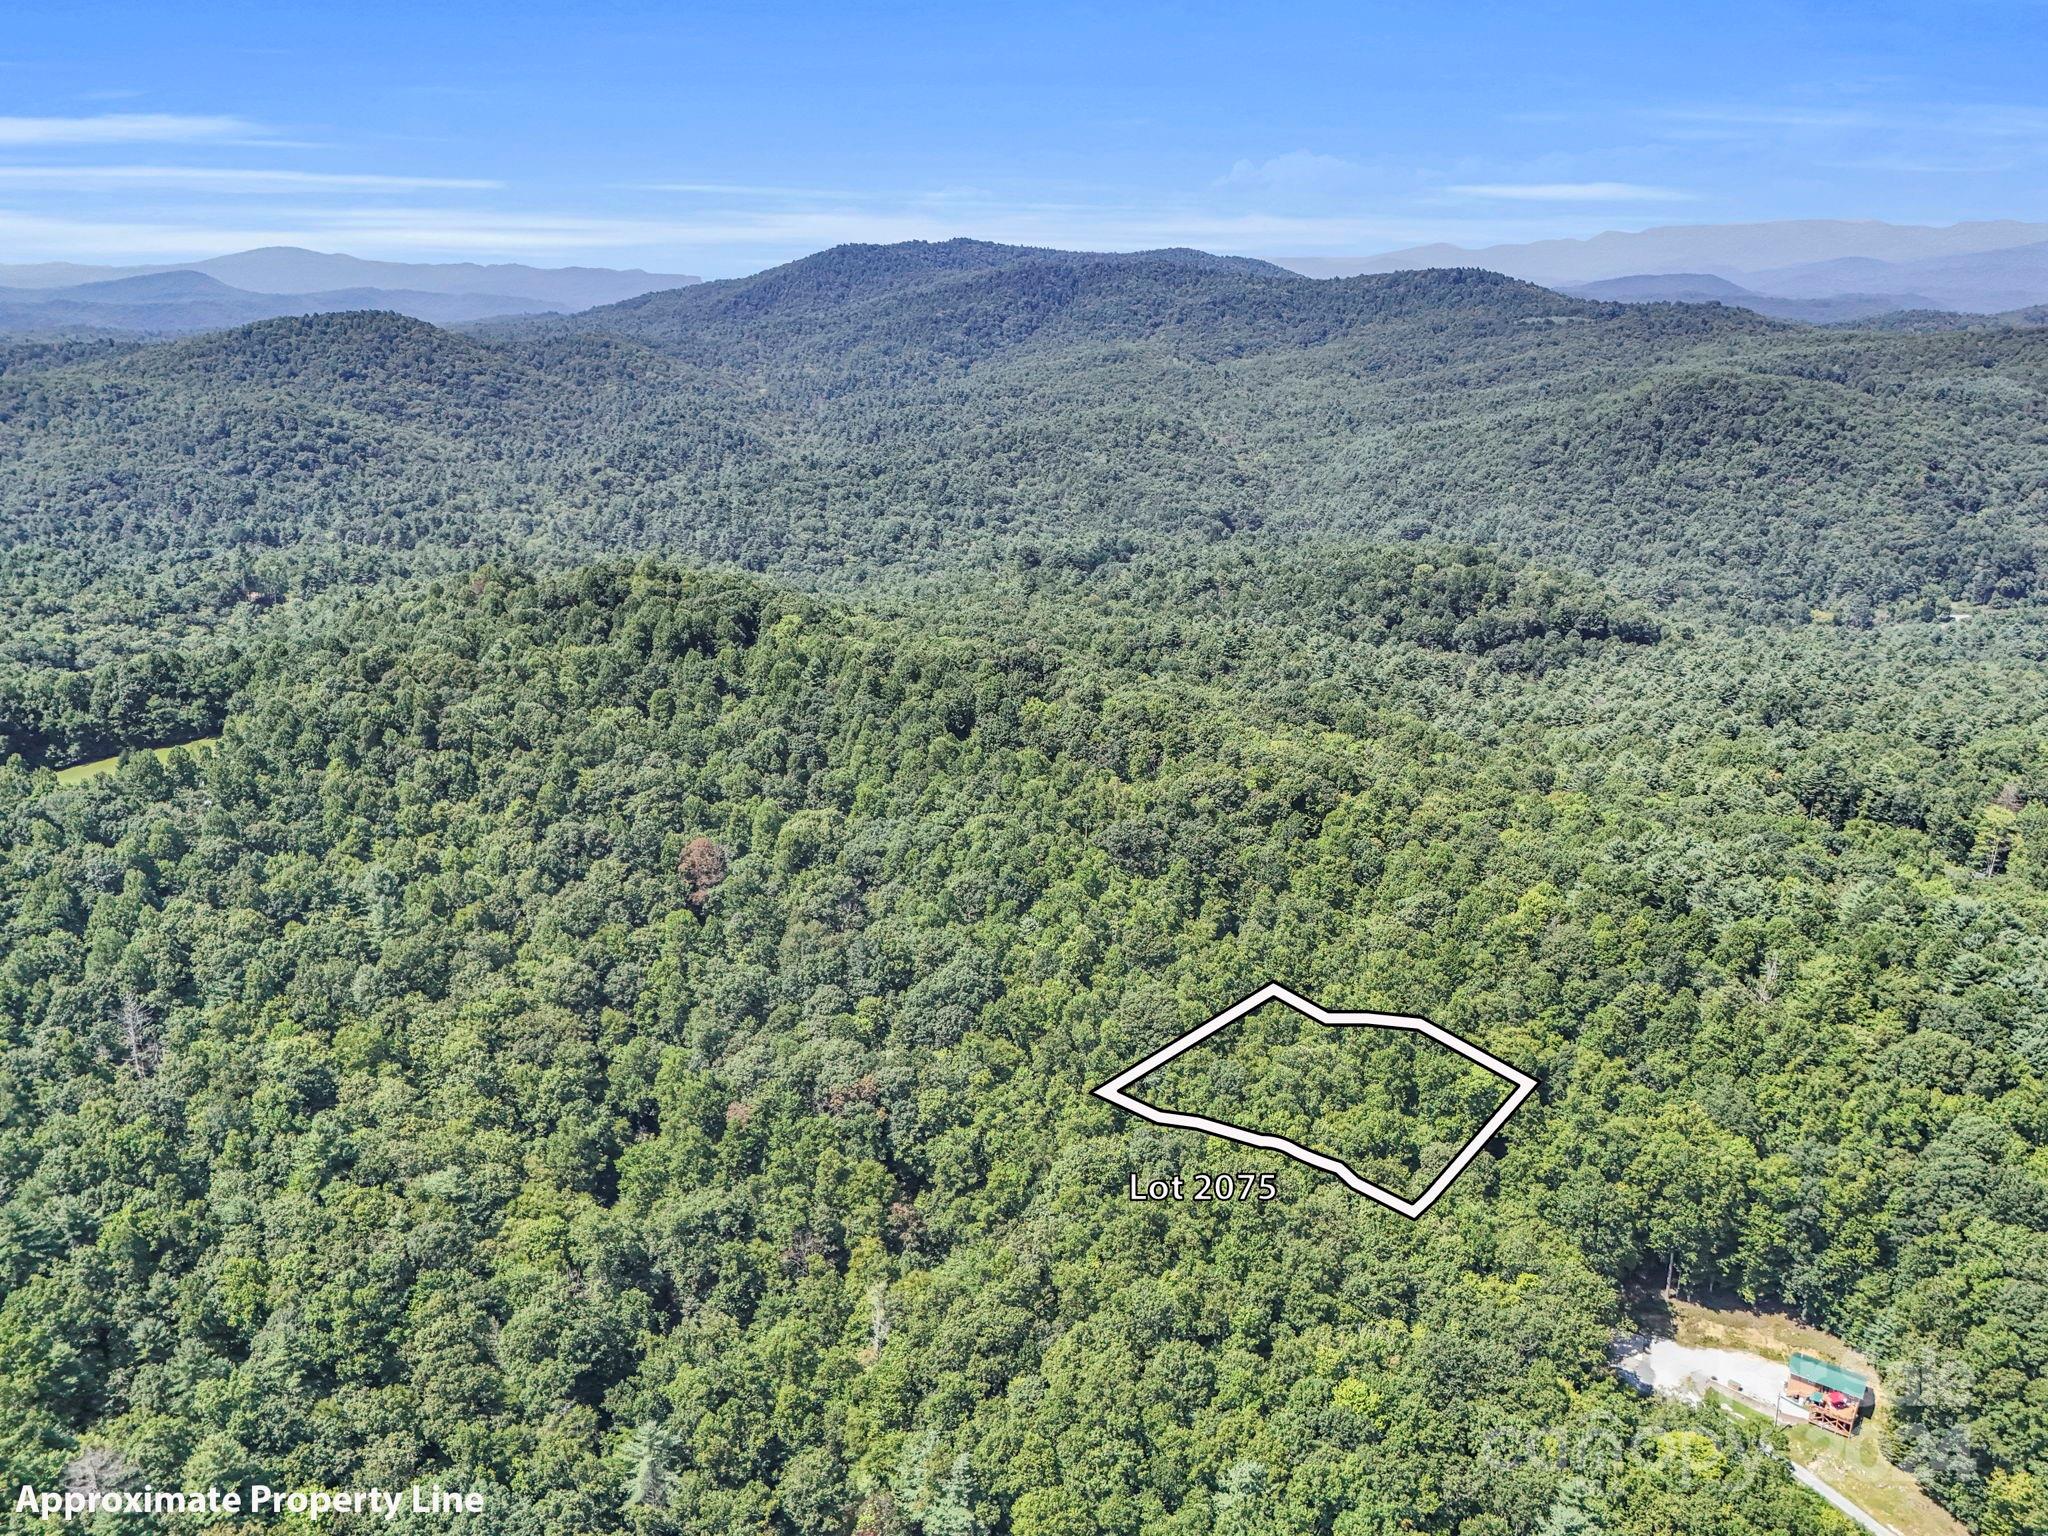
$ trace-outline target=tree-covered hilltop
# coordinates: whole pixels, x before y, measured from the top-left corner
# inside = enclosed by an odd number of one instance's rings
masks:
[[[1251,537],[1262,546],[1329,536],[1483,542],[1656,602],[1704,604],[1742,617],[1802,621],[1816,608],[1854,620],[1952,602],[2006,605],[2036,596],[2044,503],[2040,464],[2048,335],[2026,329],[1925,335],[1803,330],[1713,306],[1592,305],[1481,271],[1431,271],[1322,282],[1191,252],[1092,258],[961,243],[841,248],[755,277],[661,293],[580,315],[452,333],[389,314],[288,318],[160,346],[15,348],[0,373],[0,515],[6,527],[0,615],[62,664],[111,630],[215,619],[248,591],[288,595],[347,580],[448,570],[498,554],[552,562],[652,549],[837,587],[988,565],[1032,547],[1161,547]]]
[[[15,762],[0,774],[0,1457],[17,1480],[53,1484],[89,1450],[109,1480],[388,1484],[434,1478],[494,1492],[483,1531],[1033,1536],[1828,1532],[1849,1529],[1721,1414],[1635,1399],[1605,1368],[1628,1278],[1647,1271],[1787,1305],[1844,1333],[1886,1367],[1896,1454],[1986,1536],[2040,1528],[2048,1414],[2032,1387],[2048,1354],[2048,1053],[2040,635],[2030,619],[1700,636],[1476,550],[1336,544],[1272,563],[1236,551],[1030,562],[894,597],[887,613],[649,561],[536,577],[502,568],[299,605],[244,648],[218,745],[71,786]],[[1538,1076],[1543,1088],[1428,1218],[1411,1224],[1288,1162],[1125,1118],[1086,1090],[1272,975],[1332,1004],[1422,1011]],[[1260,1166],[1280,1174],[1272,1203],[1131,1202],[1127,1181]],[[1414,1101],[1405,1068],[1385,1066],[1381,1112]],[[1274,1110],[1318,1116],[1269,1076]]]

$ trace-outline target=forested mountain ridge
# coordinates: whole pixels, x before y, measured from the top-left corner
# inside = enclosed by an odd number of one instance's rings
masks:
[[[2035,332],[1816,333],[1709,306],[1598,306],[1481,272],[1432,272],[1320,282],[1169,252],[1140,260],[947,247],[836,250],[760,277],[657,294],[587,315],[451,334],[388,316],[287,319],[141,351],[48,350],[0,375],[0,512],[16,530],[17,559],[91,567],[110,527],[136,530],[164,563],[262,549],[281,562],[336,540],[384,551],[372,566],[523,547],[541,557],[660,547],[818,582],[979,564],[1031,544],[1327,534],[1484,540],[1661,601],[1704,601],[1751,616],[1803,621],[1811,607],[1860,614],[1912,603],[2026,601],[2039,584],[2048,339]]]
[[[1214,360],[1253,351],[1314,345],[1365,325],[1425,313],[1446,318],[1470,311],[1505,320],[1574,312],[1580,308],[1541,288],[1474,269],[1317,284],[1275,267],[1172,250],[1116,258],[956,242],[936,246],[840,248],[749,278],[651,294],[535,329],[629,335],[698,362],[777,372],[794,367],[871,375],[879,359],[940,373],[1027,345],[1098,344],[1164,338],[1180,353]],[[508,321],[498,333],[515,335],[523,326]]]

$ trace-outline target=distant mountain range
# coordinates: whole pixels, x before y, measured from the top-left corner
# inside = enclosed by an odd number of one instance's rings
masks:
[[[1717,303],[1795,322],[1922,330],[1986,324],[2037,325],[2048,296],[2048,223],[1982,222],[1939,227],[1839,221],[1792,221],[1743,225],[1683,226],[1482,248],[1424,245],[1364,258],[1300,258],[1274,264],[1181,251],[1093,257],[1061,252],[1065,263],[1136,260],[1324,278],[1422,269],[1480,268],[1602,303]],[[512,264],[390,262],[274,246],[168,266],[116,267],[60,262],[0,265],[0,336],[178,335],[288,316],[381,309],[441,325],[576,312],[700,284],[696,276],[584,267],[543,268]],[[971,241],[892,247],[889,259],[917,272],[943,250],[948,264],[982,259],[972,253],[1015,250]],[[775,283],[794,281],[813,270],[802,262],[776,270]]]
[[[1582,284],[1560,285],[1556,291],[1597,301],[1631,303],[1663,302],[1686,303],[1718,303],[1745,308],[1768,316],[1814,324],[1846,323],[1905,312],[1940,311],[1947,307],[1925,295],[1904,293],[1850,292],[1800,298],[1762,293],[1724,278],[1704,273],[1639,274]]]
[[[1262,538],[1483,544],[1589,575],[1645,600],[1687,597],[1796,622],[1851,595],[1879,609],[1934,590],[1968,602],[2039,600],[2048,590],[2038,497],[2038,337],[2011,327],[1878,320],[1854,336],[1801,330],[1730,305],[1591,302],[1483,270],[1411,271],[1328,282],[1195,252],[1069,253],[960,241],[840,247],[752,276],[658,292],[578,313],[492,320],[457,332],[389,313],[291,315],[136,349],[56,348],[15,361],[0,520],[18,544],[87,549],[119,539],[208,540],[229,523],[323,562],[383,571],[536,547],[533,507],[547,507],[546,547],[567,552],[662,550],[828,584],[1020,561],[1081,570],[1135,551]]]
[[[281,316],[348,310],[388,310],[443,325],[518,314],[570,312],[700,281],[695,276],[592,268],[539,268],[513,264],[383,262],[285,247],[242,252],[179,266],[116,268],[72,263],[0,264],[0,334],[54,334],[88,332],[177,333],[210,329]]]
[[[1940,310],[1990,314],[2048,302],[2048,223],[1985,221],[1942,227],[1818,220],[1726,225],[1673,226],[1631,233],[1610,232],[1586,239],[1468,248],[1442,244],[1413,247],[1364,258],[1297,258],[1280,263],[1307,276],[1330,277],[1420,268],[1478,266],[1579,295],[1633,301],[1655,298],[1717,299],[1789,319],[1842,322],[1899,310]],[[1710,291],[1715,278],[1733,284],[1738,293]],[[1598,294],[1591,285],[1620,282],[1625,288]]]
[[[1750,273],[1745,282],[1759,291],[1791,298],[1820,297],[1848,290],[1907,290],[1929,296],[1937,307],[1979,312],[2007,310],[2048,301],[2048,237],[2031,243],[1993,250],[1890,262],[1864,257],[1848,257]]]
[[[1579,283],[1643,273],[1699,272],[1725,276],[1859,257],[1884,262],[1905,262],[1999,250],[2048,241],[2048,223],[1982,221],[1941,227],[1896,225],[1877,221],[1802,220],[1710,225],[1665,226],[1637,232],[1608,232],[1593,237],[1471,247],[1442,244],[1422,245],[1359,258],[1307,258],[1283,260],[1280,264],[1313,276],[1337,276],[1443,266],[1480,266],[1544,284]]]

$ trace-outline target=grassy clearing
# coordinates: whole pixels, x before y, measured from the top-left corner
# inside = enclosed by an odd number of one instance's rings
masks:
[[[1802,1352],[1855,1369],[1875,1379],[1876,1373],[1867,1360],[1835,1337],[1783,1314],[1728,1307],[1708,1307],[1676,1298],[1668,1303],[1676,1341],[1689,1346],[1742,1350],[1774,1360],[1787,1361],[1792,1352]]]
[[[1783,1315],[1738,1308],[1711,1308],[1676,1299],[1669,1304],[1676,1339],[1682,1344],[1744,1351],[1781,1361],[1797,1350],[1865,1372],[1877,1385],[1876,1415],[1850,1440],[1809,1424],[1783,1425],[1791,1458],[1902,1536],[1968,1536],[1967,1528],[1936,1504],[1912,1477],[1886,1460],[1881,1446],[1890,1408],[1884,1385],[1866,1359],[1834,1337]],[[1715,1393],[1715,1399],[1748,1418],[1769,1423],[1769,1417]]]
[[[1786,1428],[1791,1457],[1903,1536],[1968,1536],[1967,1529],[1934,1502],[1910,1475],[1889,1463],[1881,1452],[1880,1433],[1869,1426],[1849,1441],[1812,1425],[1796,1425]]]
[[[116,755],[89,762],[77,764],[58,770],[56,776],[59,783],[66,784],[82,783],[114,770],[121,759]],[[197,739],[193,741],[146,749],[161,760],[177,750],[201,751],[209,748],[218,740],[218,736]]]

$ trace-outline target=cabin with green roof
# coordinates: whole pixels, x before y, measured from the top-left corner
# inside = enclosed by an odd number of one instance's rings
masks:
[[[1854,1435],[1859,1417],[1867,1406],[1874,1406],[1874,1396],[1867,1378],[1859,1373],[1803,1353],[1794,1353],[1790,1358],[1781,1407],[1800,1414],[1810,1422],[1846,1437]]]

